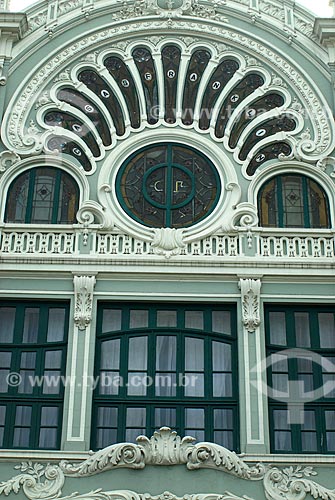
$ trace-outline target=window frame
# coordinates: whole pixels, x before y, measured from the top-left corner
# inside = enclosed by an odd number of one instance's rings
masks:
[[[283,303],[285,304],[265,304],[264,309],[266,349],[267,357],[282,351],[293,349],[299,349],[313,352],[320,356],[335,358],[335,347],[320,347],[320,332],[318,318],[319,313],[330,313],[335,315],[335,307],[331,305],[305,305]],[[271,453],[300,454],[306,453],[317,454],[334,454],[335,450],[327,451],[327,431],[325,421],[325,411],[335,411],[335,396],[329,398],[327,395],[319,398],[315,401],[302,403],[303,411],[315,411],[315,431],[317,439],[315,451],[304,451],[301,436],[304,431],[301,424],[293,423],[283,430],[291,432],[292,450],[275,450],[275,432],[273,411],[278,410],[288,411],[288,404],[268,397],[270,433],[270,443]],[[299,380],[299,375],[304,374],[312,375],[313,391],[324,385],[323,373],[334,373],[323,371],[321,366],[312,362],[310,371],[305,372],[299,368],[297,359],[287,359],[287,371],[275,371],[275,373],[287,374],[288,380]],[[271,343],[270,332],[270,312],[281,312],[285,314],[286,345]],[[294,315],[297,313],[308,313],[310,346],[299,346],[297,342]],[[270,365],[267,369],[268,386],[272,387],[272,371]],[[295,404],[289,404],[290,408],[294,408]]]
[[[10,224],[65,224],[70,225],[76,223],[76,215],[79,209],[80,195],[80,188],[78,183],[72,174],[72,173],[53,165],[44,166],[36,165],[21,172],[12,179],[8,187],[5,204],[4,219],[5,223]],[[36,222],[32,221],[33,205],[34,190],[36,179],[40,171],[42,176],[44,170],[53,170],[55,173],[55,184],[52,193],[53,200],[52,198],[51,220],[40,222]],[[24,218],[24,222],[17,222],[14,220],[8,220],[8,215],[11,210],[15,211],[15,203],[12,208],[9,207],[12,195],[12,191],[15,187],[16,183],[25,175],[29,176],[27,182],[28,188]],[[73,194],[75,198],[74,203],[74,220],[65,222],[58,221],[60,208],[60,195],[61,185],[64,179],[71,181],[73,189]]]
[[[33,377],[43,377],[46,372],[56,370],[46,368],[45,352],[62,351],[61,362],[59,369],[60,377],[66,376],[67,348],[69,325],[69,303],[65,301],[20,301],[0,300],[0,308],[15,308],[13,338],[12,342],[6,342],[0,343],[0,352],[11,352],[11,359],[9,373],[19,373],[28,368],[21,368],[21,354],[28,352],[36,353],[34,368],[28,369],[33,372]],[[0,448],[17,449],[60,449],[64,400],[64,384],[60,383],[58,393],[43,392],[43,384],[37,384],[31,392],[21,392],[20,387],[22,383],[17,386],[13,385],[8,387],[8,392],[0,392],[0,407],[6,407],[5,422],[0,428],[4,428],[4,442]],[[14,446],[13,441],[16,407],[32,407],[30,426],[29,446]],[[64,309],[64,334],[62,341],[47,342],[49,311],[53,309]],[[38,329],[37,337],[35,342],[23,342],[25,318],[25,311],[30,308],[39,310]],[[39,436],[41,428],[50,428],[56,428],[56,442],[55,447],[41,448],[39,442]],[[41,426],[42,411],[43,407],[58,407],[57,426]]]
[[[223,409],[232,410],[234,450],[239,450],[239,397],[237,360],[238,356],[237,335],[237,321],[235,304],[208,305],[202,304],[187,304],[179,305],[156,303],[117,303],[100,302],[98,306],[97,323],[97,341],[95,355],[95,377],[99,377],[100,373],[105,371],[101,366],[101,345],[104,340],[120,339],[120,358],[119,373],[123,380],[127,380],[128,371],[128,352],[127,348],[130,338],[144,336],[148,338],[146,353],[156,353],[156,337],[161,336],[174,336],[177,340],[177,355],[176,368],[171,373],[185,374],[184,366],[185,360],[184,354],[185,338],[191,337],[204,340],[204,371],[204,396],[185,396],[182,387],[177,387],[176,395],[170,396],[161,396],[154,393],[155,385],[148,387],[149,391],[146,395],[128,395],[125,383],[118,395],[104,394],[99,394],[99,385],[94,389],[91,434],[91,447],[98,450],[97,443],[98,415],[99,407],[118,408],[117,442],[123,442],[126,438],[126,408],[146,408],[146,427],[142,431],[151,436],[158,427],[154,425],[154,409],[159,408],[176,408],[176,426],[172,427],[181,435],[185,433],[185,409],[190,408],[204,409],[204,434],[207,441],[213,440],[214,430],[214,422],[213,417],[215,409]],[[210,360],[212,369],[213,363],[211,350],[213,341],[220,341],[231,346],[232,395],[228,397],[213,397],[212,382],[213,371],[206,369],[206,360]],[[211,321],[210,316],[214,310],[230,311],[230,321],[231,335],[206,331],[206,322]],[[102,334],[102,324],[103,312],[107,309],[122,310],[121,330]],[[156,311],[169,310],[177,311],[177,327],[154,327]],[[204,311],[204,328],[197,330],[193,328],[185,328],[185,324],[181,318],[185,316],[185,311],[200,311]],[[129,318],[130,310],[143,309],[148,310],[148,327],[129,329]],[[161,373],[165,371],[156,369],[155,361],[157,357],[149,356],[146,374],[154,377],[156,373]]]
[[[329,229],[331,226],[330,202],[326,191],[319,181],[302,173],[294,172],[291,173],[287,172],[279,173],[265,180],[260,187],[257,197],[257,206],[259,217],[261,227],[268,228],[281,228],[288,229],[292,228],[309,229]],[[285,225],[285,218],[286,210],[284,210],[283,189],[283,178],[292,177],[300,178],[302,182],[302,197],[303,209],[302,214],[304,225],[302,226]],[[324,205],[325,211],[320,218],[320,225],[313,225],[312,214],[309,201],[313,186],[309,185],[312,183],[322,192],[324,199]],[[270,209],[264,210],[263,205],[265,202],[263,195],[265,190],[273,181],[276,192],[274,197],[275,209],[275,221],[273,225],[269,221]],[[321,225],[321,218],[325,218],[325,224]]]

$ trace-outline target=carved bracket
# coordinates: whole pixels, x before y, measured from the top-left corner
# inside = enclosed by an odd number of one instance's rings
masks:
[[[248,332],[252,334],[260,324],[260,297],[261,281],[258,279],[240,279],[239,286],[241,291],[242,301],[242,316],[243,324]]]
[[[92,319],[92,314],[93,294],[94,286],[96,282],[96,278],[93,276],[74,276],[74,281],[75,307],[74,318],[75,324],[79,330],[85,330],[90,323]]]

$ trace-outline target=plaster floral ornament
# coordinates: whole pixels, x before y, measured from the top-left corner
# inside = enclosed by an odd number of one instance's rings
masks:
[[[251,466],[235,453],[221,446],[209,442],[195,443],[195,438],[188,436],[182,438],[168,427],[163,427],[150,438],[143,436],[137,437],[137,443],[125,443],[115,444],[92,454],[87,460],[74,464],[62,460],[59,464],[42,464],[31,462],[24,462],[14,468],[20,472],[10,480],[0,482],[0,495],[18,494],[22,490],[28,500],[51,500],[55,498],[62,500],[226,500],[254,500],[246,495],[239,496],[232,492],[199,494],[185,494],[182,498],[166,491],[156,496],[146,493],[142,494],[128,490],[106,491],[99,489],[82,494],[74,493],[68,496],[62,496],[62,490],[65,484],[66,478],[82,478],[121,468],[142,469],[148,465],[155,466],[166,465],[170,466],[183,465],[190,471],[202,468],[208,468],[223,472],[242,480],[260,482],[264,489],[264,495],[267,500],[303,500],[309,495],[315,499],[335,500],[335,490],[328,489],[312,480],[318,473],[311,467],[298,466],[281,469],[259,463]],[[242,483],[238,483],[239,488],[248,487]]]

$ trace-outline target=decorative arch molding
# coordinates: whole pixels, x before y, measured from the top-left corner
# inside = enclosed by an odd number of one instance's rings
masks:
[[[103,229],[110,230],[115,226],[136,238],[146,241],[151,244],[157,254],[162,254],[167,257],[178,254],[188,243],[204,238],[218,231],[236,230],[238,225],[247,227],[256,225],[258,220],[256,206],[250,203],[240,203],[241,197],[241,189],[238,183],[238,178],[233,165],[219,144],[214,144],[207,138],[190,131],[177,130],[173,137],[173,143],[190,146],[200,151],[211,160],[218,172],[221,184],[221,194],[216,206],[212,213],[195,225],[181,229],[163,228],[149,228],[137,222],[125,213],[118,200],[116,190],[116,177],[121,165],[135,150],[139,150],[144,146],[171,142],[171,133],[165,129],[152,130],[149,138],[146,132],[134,134],[112,151],[102,166],[98,180],[98,196],[100,207],[90,202],[84,203],[79,211],[78,218],[81,223],[85,224],[93,223],[96,216],[100,222]]]
[[[169,428],[163,427],[150,438],[143,436],[137,437],[137,443],[124,443],[112,445],[91,455],[87,460],[73,464],[66,461],[44,465],[32,462],[23,463],[14,467],[20,472],[10,480],[0,482],[0,495],[19,494],[21,487],[27,500],[51,500],[52,498],[82,500],[182,500],[171,493],[165,492],[157,496],[129,491],[104,491],[100,489],[82,494],[74,493],[69,496],[62,496],[62,491],[68,478],[79,479],[122,468],[140,470],[149,465],[157,467],[166,465],[170,466],[183,465],[190,471],[202,469],[210,469],[233,476],[241,481],[235,484],[239,488],[238,495],[228,492],[217,494],[185,494],[182,499],[197,500],[252,500],[249,496],[243,495],[243,490],[248,491],[248,481],[260,482],[260,494],[268,500],[303,500],[310,494],[314,499],[335,500],[335,490],[330,490],[311,479],[318,474],[312,467],[299,465],[282,469],[260,463],[251,466],[241,457],[221,446],[207,442],[194,444],[195,439],[189,436],[182,438]]]
[[[48,84],[52,80],[70,84],[79,89],[78,81],[73,81],[73,68],[69,67],[69,60],[78,65],[79,56],[83,65],[99,67],[97,55],[101,49],[105,50],[105,45],[113,40],[113,46],[124,53],[125,61],[128,48],[133,46],[123,38],[131,33],[138,38],[138,44],[149,38],[144,35],[149,30],[157,34],[150,37],[151,44],[155,47],[154,57],[167,39],[171,40],[171,22],[175,33],[185,46],[185,57],[189,57],[195,46],[194,32],[199,33],[198,46],[209,46],[206,38],[211,37],[211,46],[217,50],[214,60],[235,52],[245,59],[245,69],[240,69],[245,74],[251,71],[267,75],[263,87],[264,91],[278,88],[287,99],[282,111],[289,114],[296,120],[297,126],[293,132],[278,132],[274,137],[275,141],[287,141],[295,158],[309,162],[313,162],[321,156],[329,154],[334,145],[334,125],[326,116],[330,111],[324,98],[314,90],[314,85],[306,80],[306,75],[279,53],[268,47],[255,37],[246,35],[236,30],[227,29],[223,24],[215,20],[206,20],[195,18],[190,23],[176,17],[173,21],[159,18],[159,20],[148,19],[144,23],[141,19],[116,23],[113,27],[95,32],[65,47],[41,65],[39,69],[26,80],[13,97],[5,117],[3,135],[6,146],[19,154],[35,154],[43,149],[45,141],[50,131],[41,128],[41,116],[53,100]],[[197,129],[197,119],[190,127],[177,122],[168,128],[177,127],[196,130],[199,134],[208,133],[214,141],[213,122],[207,131]],[[38,125],[34,120],[34,105],[44,108],[37,113]],[[145,124],[147,130],[164,125],[161,120],[153,125]],[[257,153],[264,142],[260,142],[250,154]],[[264,63],[270,67],[273,75],[263,68]],[[105,155],[101,149],[101,156],[97,155],[93,162],[97,161]],[[127,137],[129,129],[126,125],[126,133],[116,143]],[[290,93],[293,97],[290,105],[288,100]],[[84,46],[87,54],[82,55]],[[127,35],[123,34],[127,27]],[[92,173],[96,167],[92,165]],[[306,113],[307,119],[302,118]],[[240,158],[235,159],[241,163]]]
[[[75,165],[61,156],[51,156],[45,155],[22,159],[18,159],[11,153],[10,158],[15,158],[16,160],[4,173],[0,179],[0,202],[2,209],[0,214],[1,220],[3,220],[6,206],[6,202],[8,190],[11,184],[17,176],[30,169],[41,167],[52,167],[60,169],[71,175],[77,183],[79,188],[79,207],[89,199],[89,184],[87,179]]]
[[[248,202],[255,205],[257,207],[258,194],[262,186],[270,179],[278,175],[295,173],[309,177],[319,184],[325,192],[329,202],[330,220],[333,227],[335,223],[335,203],[334,182],[326,172],[319,165],[313,166],[302,162],[290,161],[267,166],[258,173],[250,183],[248,190]]]
[[[108,0],[78,0],[72,3],[65,0],[52,0],[49,6],[35,4],[27,10],[28,18],[28,28],[23,45],[35,40],[37,35],[45,35],[46,31],[51,38],[55,33],[66,29],[69,24],[77,23],[107,14],[112,15],[114,20],[118,20],[153,14],[170,18],[185,16],[190,16],[224,20],[233,16],[239,19],[247,19],[249,23],[256,23],[264,29],[269,30],[272,36],[274,32],[290,43],[296,39],[302,42],[301,50],[312,47],[314,52],[322,53],[322,48],[316,43],[316,38],[313,29],[314,18],[311,13],[298,4],[287,5],[279,0],[268,1],[264,0],[224,0],[219,3],[209,0],[206,5],[201,5],[195,0],[188,0],[177,4],[174,8],[156,0],[125,2],[121,6],[117,4],[111,5]],[[20,46],[16,49],[20,52],[24,48]]]

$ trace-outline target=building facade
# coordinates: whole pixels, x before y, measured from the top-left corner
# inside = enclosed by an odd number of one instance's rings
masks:
[[[41,0],[22,13],[0,11],[1,43],[0,109],[2,116],[0,166],[0,494],[29,499],[78,498],[118,499],[269,500],[314,498],[335,499],[334,467],[335,445],[335,325],[334,234],[335,206],[334,107],[335,19],[317,19],[290,0],[141,0],[118,2],[103,0]]]

